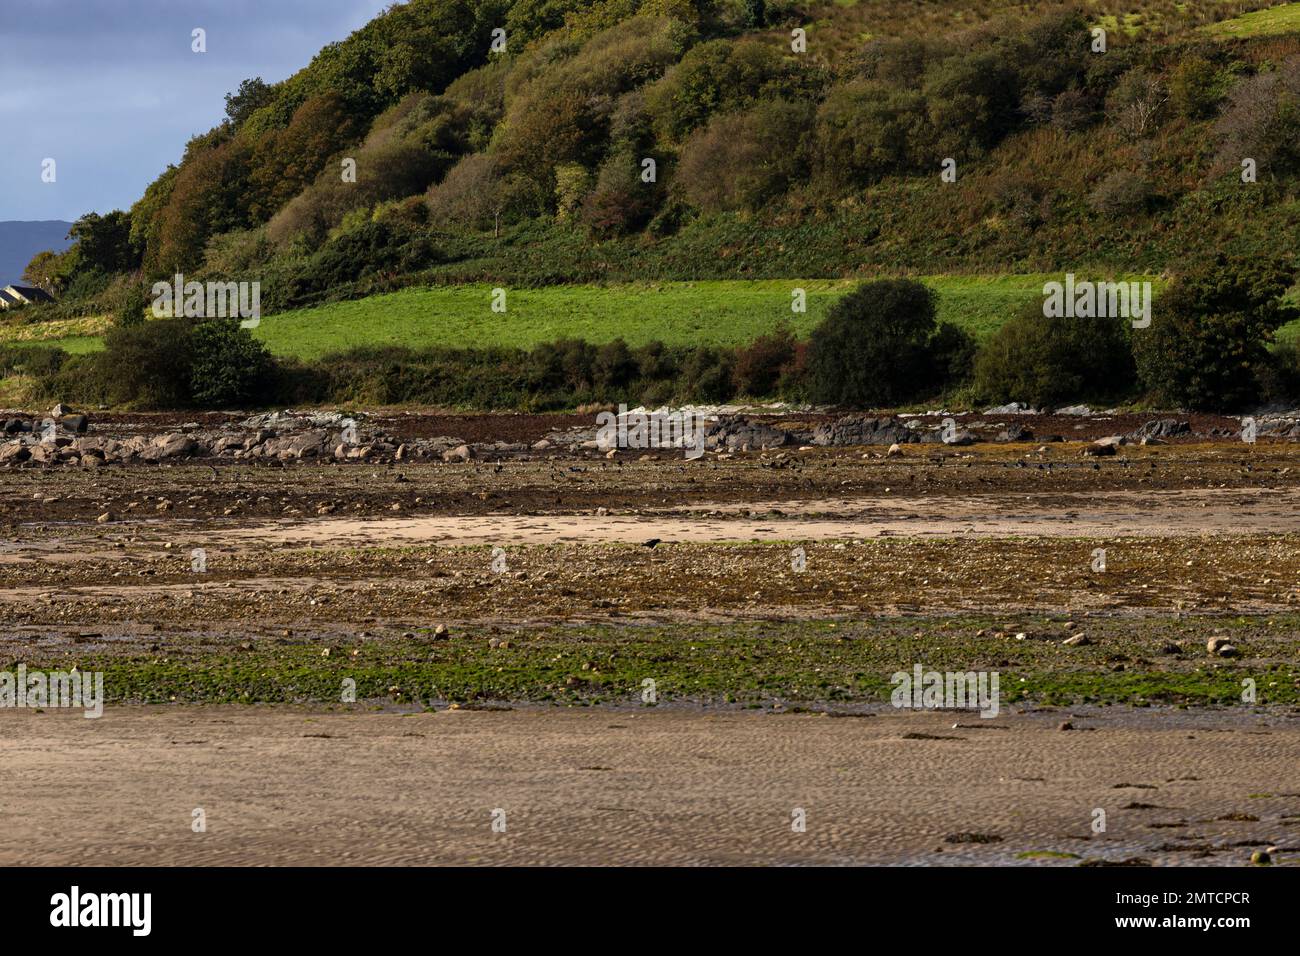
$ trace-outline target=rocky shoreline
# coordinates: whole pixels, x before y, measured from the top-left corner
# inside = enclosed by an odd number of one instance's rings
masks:
[[[0,446],[1,467],[84,466],[151,464],[190,459],[277,463],[307,460],[350,462],[464,461],[563,456],[678,455],[673,448],[604,449],[597,440],[595,415],[566,417],[577,424],[555,428],[556,416],[499,416],[503,433],[513,440],[472,440],[454,434],[418,435],[421,413],[405,413],[399,417],[331,411],[283,411],[189,422],[159,416],[149,429],[115,415],[102,418],[57,406],[46,416],[24,413],[0,413],[5,440]],[[1110,455],[1125,444],[1160,444],[1172,442],[1241,442],[1244,419],[1225,416],[1094,413],[1082,407],[1047,413],[1006,405],[980,413],[871,414],[818,411],[750,412],[727,407],[683,409],[705,421],[705,450],[720,455],[790,448],[884,446],[896,453],[902,445],[923,444],[958,447],[984,442],[1007,443],[1083,442],[1089,455]],[[1262,415],[1253,420],[1257,439],[1300,441],[1300,412]],[[491,416],[464,416],[481,434],[485,418],[491,433]],[[428,414],[453,429],[458,417]]]

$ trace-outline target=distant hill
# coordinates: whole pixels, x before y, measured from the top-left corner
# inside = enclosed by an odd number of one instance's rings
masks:
[[[21,282],[23,271],[34,255],[43,250],[63,251],[72,244],[66,236],[72,224],[64,221],[0,221],[0,287],[13,283]]]

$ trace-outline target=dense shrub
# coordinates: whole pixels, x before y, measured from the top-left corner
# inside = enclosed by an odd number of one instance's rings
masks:
[[[1294,278],[1293,268],[1278,263],[1221,257],[1189,267],[1156,302],[1151,327],[1135,332],[1135,354],[1141,379],[1159,400],[1195,409],[1239,410],[1258,399],[1259,378],[1270,362],[1268,346],[1276,329],[1297,316],[1297,310],[1281,300]]]
[[[710,213],[739,210],[755,211],[783,195],[793,182],[804,177],[808,167],[807,140],[812,118],[811,109],[806,104],[777,101],[759,105],[747,111],[717,117],[704,129],[694,134],[683,148],[677,180],[681,196],[696,207]]]
[[[1105,216],[1115,218],[1146,213],[1154,192],[1150,179],[1143,173],[1117,168],[1106,176],[1089,195],[1088,203],[1097,212]]]
[[[1041,302],[1035,301],[1001,327],[979,351],[974,366],[973,391],[983,400],[998,403],[1017,401],[1039,406],[1051,406],[1084,399],[1109,399],[1124,396],[1134,385],[1134,367],[1128,339],[1129,320],[1115,317],[1045,317]]]
[[[1290,177],[1300,172],[1300,54],[1288,58],[1271,71],[1240,80],[1231,90],[1221,116],[1215,126],[1215,133],[1221,142],[1216,164],[1219,170],[1238,169],[1243,158],[1255,159],[1260,178]]]
[[[761,336],[749,345],[736,350],[733,378],[735,390],[740,394],[752,397],[767,397],[775,394],[783,376],[787,373],[796,357],[797,342],[790,328],[783,324],[770,334]]]
[[[120,327],[127,327],[139,324],[146,320],[146,310],[150,310],[152,303],[152,298],[145,286],[133,283],[127,291],[115,316],[115,324]]]
[[[915,170],[923,165],[929,152],[928,144],[929,130],[924,96],[913,90],[898,90],[879,82],[866,80],[835,88],[821,105],[817,118],[817,163],[820,176],[836,187],[868,184],[888,174]]]
[[[269,351],[235,320],[218,319],[198,323],[192,328],[190,380],[190,395],[197,406],[207,408],[225,408],[258,406],[272,400],[271,387],[274,381],[273,362]]]
[[[96,357],[108,386],[108,399],[111,404],[148,409],[189,408],[192,402],[191,371],[193,356],[193,325],[188,319],[164,319],[111,329],[105,338],[105,351]]]
[[[807,390],[812,402],[860,407],[892,407],[918,398],[938,379],[934,341],[936,330],[936,296],[932,290],[915,280],[891,279],[866,282],[831,305],[826,319],[811,334],[807,359]]]
[[[1280,404],[1293,408],[1300,404],[1300,340],[1292,340],[1279,343],[1272,349],[1267,362],[1259,371],[1259,395],[1262,401],[1272,404]]]

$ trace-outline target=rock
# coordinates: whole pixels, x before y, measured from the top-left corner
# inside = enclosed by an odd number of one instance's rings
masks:
[[[87,416],[83,414],[67,415],[62,419],[61,423],[66,430],[79,434],[83,434],[87,432],[89,420]]]
[[[1075,729],[1073,724],[1068,721],[1063,721],[1058,727],[1058,731],[1071,731]]]
[[[30,453],[27,447],[20,441],[10,441],[0,447],[0,462],[5,463],[19,463],[25,461],[30,457]]]
[[[983,414],[988,415],[1008,415],[1015,414],[1036,415],[1040,413],[1037,410],[1023,403],[1015,402],[990,408],[984,410]]]
[[[1172,655],[1181,653],[1182,649],[1178,644],[1171,642],[1165,642],[1161,649],[1162,653]]]
[[[1021,424],[1017,423],[1009,426],[1000,433],[996,439],[1000,442],[1023,442],[1032,441],[1034,437],[1032,430]]]
[[[440,639],[446,639],[450,637],[450,632],[448,627],[444,624],[438,624],[434,631],[434,637]]]
[[[57,449],[53,444],[47,443],[41,443],[31,447],[29,451],[29,461],[40,464],[47,464],[53,462],[57,457]]]
[[[1084,634],[1075,634],[1062,642],[1063,646],[1085,646],[1094,643]]]
[[[1190,434],[1190,422],[1171,418],[1147,421],[1130,435],[1136,439],[1165,439],[1179,435]]]
[[[472,457],[472,452],[466,443],[443,452],[442,459],[445,462],[464,462],[469,461]]]
[[[531,446],[532,450],[540,451],[548,449],[552,447],[552,443],[547,439],[543,438],[535,443]]]
[[[889,458],[901,457],[903,453],[900,444],[894,443],[889,448],[886,454]]]
[[[279,453],[280,457],[291,457],[299,459],[320,456],[326,449],[329,439],[328,433],[324,431],[309,431],[287,440],[287,444]]]
[[[30,423],[21,419],[14,418],[4,421],[3,432],[11,435],[31,431]]]
[[[776,447],[782,447],[790,442],[790,433],[762,422],[755,422],[742,416],[736,416],[722,420],[706,427],[705,441],[706,447],[713,448],[724,447],[730,451]]]
[[[1225,646],[1230,646],[1227,637],[1215,636],[1209,639],[1206,644],[1207,652],[1212,655],[1218,654],[1221,648]]]
[[[1268,865],[1272,862],[1270,854],[1265,850],[1255,850],[1251,856],[1251,863],[1257,865]]]
[[[61,403],[57,403],[51,411],[51,417],[58,419],[68,415],[73,414],[73,409]]]
[[[1217,652],[1218,656],[1226,658],[1234,657],[1238,656],[1238,649],[1234,646],[1230,644],[1224,644],[1219,647]]]
[[[114,518],[111,512],[107,512],[100,514],[97,518],[97,523],[103,524],[108,523],[114,520]]]
[[[1092,409],[1085,405],[1076,405],[1056,409],[1055,414],[1059,416],[1089,416],[1093,415]]]
[[[1113,444],[1105,444],[1105,438],[1086,447],[1083,452],[1085,456],[1103,457],[1116,455],[1117,446]]]
[[[914,443],[920,439],[898,419],[891,417],[873,417],[862,415],[848,415],[833,422],[817,425],[812,436],[812,444],[822,446],[883,445]]]
[[[152,461],[191,456],[198,448],[198,442],[187,435],[176,433],[156,437],[144,450],[140,456],[147,461]]]

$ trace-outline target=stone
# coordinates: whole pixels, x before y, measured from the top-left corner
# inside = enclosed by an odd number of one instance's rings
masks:
[[[1209,639],[1206,644],[1207,652],[1213,655],[1218,654],[1221,648],[1230,644],[1226,637],[1214,636]]]
[[[1014,423],[998,434],[997,441],[1002,442],[1023,442],[1032,441],[1034,437],[1032,430],[1023,425],[1018,423]]]
[[[0,462],[5,463],[19,463],[26,460],[30,457],[30,453],[27,447],[20,441],[10,441],[0,447]]]
[[[1076,634],[1061,642],[1065,646],[1085,646],[1094,643],[1084,634]]]
[[[78,434],[84,434],[88,429],[88,425],[89,421],[87,416],[83,414],[77,414],[73,415],[68,415],[62,418],[61,423],[66,430]]]
[[[1180,435],[1190,434],[1191,430],[1189,421],[1172,418],[1165,418],[1146,422],[1132,433],[1131,437],[1138,439],[1165,439]]]
[[[158,436],[144,450],[140,455],[144,460],[153,461],[191,456],[198,448],[198,442],[187,435],[175,433]]]
[[[471,460],[472,452],[466,443],[461,445],[443,452],[442,456],[443,462],[465,462]]]
[[[904,424],[894,417],[874,417],[863,415],[848,415],[833,422],[820,424],[813,431],[812,444],[822,446],[884,445],[915,443],[920,439]]]

